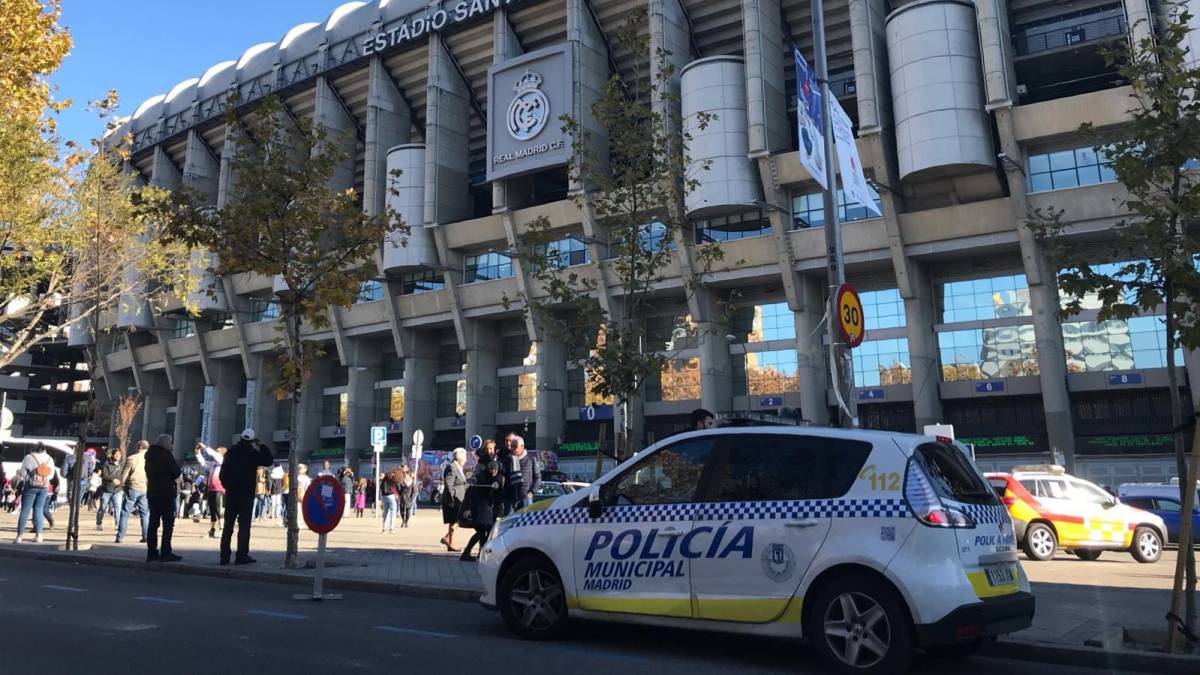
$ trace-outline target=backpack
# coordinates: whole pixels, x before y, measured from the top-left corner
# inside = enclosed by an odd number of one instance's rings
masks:
[[[29,478],[29,483],[30,487],[39,488],[45,488],[49,487],[54,471],[52,462],[46,463],[39,461],[36,466],[30,473]]]

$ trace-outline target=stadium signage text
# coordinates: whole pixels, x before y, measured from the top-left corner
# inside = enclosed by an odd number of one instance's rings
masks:
[[[426,35],[458,24],[465,23],[511,5],[518,4],[523,0],[460,0],[452,4],[434,5],[402,19],[399,23],[366,38],[363,44],[364,55],[368,55],[401,45]]]

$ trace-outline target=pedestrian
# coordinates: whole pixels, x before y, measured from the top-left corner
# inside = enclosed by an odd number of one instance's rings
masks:
[[[349,467],[345,467],[340,474],[340,480],[344,491],[345,501],[344,515],[348,515],[353,507],[353,493],[355,485],[353,478],[353,474]]]
[[[148,530],[149,515],[148,511],[146,475],[145,467],[146,453],[149,447],[149,443],[142,439],[136,446],[124,466],[122,478],[126,492],[124,505],[118,524],[118,528],[115,541],[121,543],[127,530],[128,518],[136,508],[141,526],[141,543],[145,543]]]
[[[149,524],[147,541],[147,562],[177,562],[183,558],[173,553],[172,542],[175,512],[177,504],[177,480],[181,477],[182,472],[173,454],[173,437],[168,434],[161,434],[146,452],[144,461],[147,485],[147,498],[149,514]],[[162,529],[161,544],[158,539],[160,524]]]
[[[55,471],[54,462],[41,443],[37,443],[32,451],[24,457],[16,476],[23,484],[20,494],[21,503],[17,526],[17,532],[14,543],[22,544],[27,516],[32,515],[35,542],[39,543],[43,542],[43,526],[42,519],[49,486]]]
[[[401,472],[398,499],[401,511],[402,528],[408,528],[410,519],[416,510],[416,504],[418,493],[417,485],[416,481],[408,467],[401,467]]]
[[[115,526],[119,526],[119,519],[124,507],[124,486],[122,476],[124,469],[123,452],[118,448],[111,451],[107,459],[101,467],[101,486],[99,506],[96,517],[96,531],[103,531],[103,519],[106,511],[112,513]]]
[[[84,496],[84,501],[89,511],[95,510],[96,502],[102,482],[101,473],[99,468],[95,468],[88,478],[87,486]]]
[[[328,460],[324,460],[322,463],[322,469],[318,472],[317,476],[329,476],[333,475],[331,468],[331,462]]]
[[[297,503],[302,501],[312,480],[308,473],[309,468],[307,464],[300,463],[297,468],[298,472],[297,481]]]
[[[716,428],[716,423],[714,414],[706,409],[702,408],[696,408],[690,415],[690,430],[697,431]]]
[[[47,497],[43,509],[43,513],[46,523],[46,529],[53,529],[55,525],[54,512],[57,507],[57,500],[60,487],[63,483],[62,477],[56,468],[55,473],[51,476],[50,484],[47,490]]]
[[[495,521],[495,514],[503,507],[503,479],[499,471],[499,463],[493,460],[483,465],[482,470],[476,466],[474,483],[467,491],[463,504],[461,524],[467,520],[474,529],[474,533],[463,550],[460,559],[467,562],[474,562],[477,558],[471,554],[476,544],[483,545]]]
[[[270,491],[270,518],[282,520],[281,504],[283,491],[283,484],[285,476],[282,466],[276,465],[271,469],[269,481]]]
[[[194,523],[199,523],[204,514],[206,504],[207,484],[207,478],[204,472],[200,470],[193,481],[193,491],[189,511]]]
[[[504,462],[502,473],[504,477],[505,502],[503,516],[533,503],[533,495],[541,486],[541,475],[535,458],[526,450],[523,438],[519,436],[513,436],[513,452]]]
[[[222,510],[222,502],[225,492],[225,488],[220,477],[220,469],[227,451],[226,447],[211,448],[201,443],[197,443],[195,450],[197,460],[205,471],[206,477],[206,490],[205,497],[210,520],[209,538],[215,538]]]
[[[176,480],[178,496],[175,517],[186,516],[190,507],[192,499],[192,494],[195,488],[193,471],[190,468],[182,470],[180,476]]]
[[[256,471],[255,486],[254,521],[265,519],[269,505],[270,500],[268,482],[268,473],[265,466],[259,466]]]
[[[355,514],[357,518],[362,518],[366,505],[366,499],[367,483],[366,479],[360,479],[354,486],[354,504]]]
[[[234,563],[239,565],[255,563],[249,552],[253,508],[255,500],[255,484],[258,467],[271,466],[273,459],[271,451],[257,439],[253,429],[246,427],[236,445],[226,453],[220,469],[220,478],[225,490],[225,519],[220,548],[220,564],[225,565],[229,564],[232,552],[231,542],[235,520],[238,528],[237,554]]]
[[[463,469],[466,459],[466,449],[459,447],[453,451],[452,460],[443,471],[443,483],[444,489],[441,501],[443,516],[443,521],[448,527],[447,534],[439,541],[451,552],[459,552],[453,545],[453,537],[459,511],[467,486],[467,481]]]
[[[382,533],[393,533],[399,505],[399,486],[402,474],[398,468],[394,468],[381,477],[380,486],[382,498]]]

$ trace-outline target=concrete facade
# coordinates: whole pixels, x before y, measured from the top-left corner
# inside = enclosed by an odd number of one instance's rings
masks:
[[[314,372],[299,411],[296,441],[302,453],[341,447],[349,464],[367,447],[366,428],[377,422],[393,426],[389,445],[406,446],[418,428],[440,450],[516,429],[540,450],[586,447],[628,413],[641,443],[678,431],[690,409],[703,405],[727,414],[795,406],[810,423],[829,423],[833,401],[824,336],[825,248],[816,184],[798,161],[790,38],[811,58],[808,3],[796,0],[609,0],[509,3],[411,39],[373,37],[425,5],[392,1],[343,7],[322,23],[299,26],[276,45],[261,46],[142,107],[124,128],[133,135],[131,170],[160,186],[187,184],[221,204],[228,198],[233,151],[212,102],[232,88],[246,100],[277,91],[291,112],[329,126],[350,157],[332,187],[361,191],[365,210],[375,214],[387,200],[389,151],[405,145],[399,207],[412,217],[412,248],[381,251],[380,297],[335,310],[334,328],[309,338],[328,343],[326,362]],[[1062,323],[1095,321],[1095,312],[1060,320],[1055,272],[1024,222],[1031,208],[1060,207],[1080,232],[1101,233],[1122,217],[1111,201],[1122,193],[1077,131],[1079,124],[1120,125],[1130,90],[1092,60],[1101,45],[1145,31],[1102,14],[1054,18],[1052,10],[1011,0],[894,2],[846,0],[826,3],[831,87],[856,124],[859,154],[879,197],[883,218],[865,218],[849,203],[841,211],[848,277],[868,299],[868,341],[856,356],[857,396],[866,425],[918,431],[929,423],[954,422],[959,435],[977,441],[981,465],[1002,467],[1061,454],[1083,474],[1151,479],[1169,470],[1157,417],[1122,432],[1118,418],[1131,399],[1166,396],[1162,359],[1121,337],[1087,349],[1135,350],[1134,368],[1104,369],[1093,354],[1067,353]],[[681,232],[653,320],[685,316],[698,328],[692,340],[672,335],[672,367],[636,410],[592,398],[566,348],[523,312],[521,298],[535,292],[519,260],[508,257],[528,222],[546,216],[554,232],[576,239],[575,271],[600,280],[599,302],[610,311],[620,305],[606,265],[605,227],[569,193],[583,189],[561,166],[489,183],[482,177],[488,115],[505,115],[512,92],[488,96],[488,68],[543,48],[572,43],[575,113],[587,123],[605,77],[655,72],[612,45],[622,15],[642,5],[648,10],[651,45],[676,68],[662,90],[677,93],[687,64],[719,56],[721,78],[738,73],[714,109],[735,101],[737,110],[702,137],[696,156],[720,158],[721,171],[704,176],[691,231]],[[136,315],[122,316],[121,328],[136,328],[127,346],[106,354],[103,372],[132,379],[155,399],[142,424],[147,435],[173,405],[179,446],[190,446],[201,383],[215,387],[214,443],[230,440],[241,404],[263,437],[283,426],[270,377],[274,329],[255,309],[272,299],[272,279],[217,280],[227,304],[207,306],[192,335],[156,340]],[[692,267],[692,246],[717,240],[726,258],[704,274]],[[506,337],[534,342],[537,363],[509,362]],[[403,420],[390,419],[382,403],[392,380],[403,384]],[[331,398],[347,396],[345,426],[320,423]],[[1054,73],[1067,62],[1096,71],[1090,85]],[[1129,17],[1146,15],[1145,0],[1127,0]],[[930,12],[942,18],[936,41],[928,36]],[[1109,383],[1109,374],[1135,375],[1136,383]],[[1086,22],[1085,40],[1062,37]],[[707,89],[688,80],[684,98]],[[653,102],[663,111],[680,100],[667,97]],[[253,404],[246,397],[246,380],[257,382]],[[922,55],[913,45],[947,49]]]

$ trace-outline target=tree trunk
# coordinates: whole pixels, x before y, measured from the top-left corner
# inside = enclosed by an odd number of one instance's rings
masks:
[[[290,488],[287,497],[287,545],[284,567],[292,570],[298,566],[299,518],[298,507],[303,497],[299,495],[298,474],[297,421],[300,408],[302,385],[302,381],[292,386],[291,415],[289,430],[288,471]],[[291,303],[284,303],[284,313],[287,357],[295,364],[299,364],[302,357],[299,335],[299,325],[300,319]]]
[[[1194,483],[1189,486],[1190,475],[1185,447],[1185,435],[1181,427],[1183,423],[1183,411],[1176,366],[1175,352],[1177,344],[1174,310],[1174,286],[1171,278],[1166,278],[1164,287],[1167,309],[1165,317],[1166,327],[1166,358],[1173,432],[1173,442],[1180,484],[1181,505],[1194,500],[1187,498],[1187,491],[1195,489]],[[1194,547],[1181,540],[1172,593],[1171,614],[1180,615],[1180,594],[1186,607],[1182,615],[1187,630],[1194,632],[1196,579]],[[1167,648],[1169,652],[1173,648],[1175,629],[1169,618]]]

